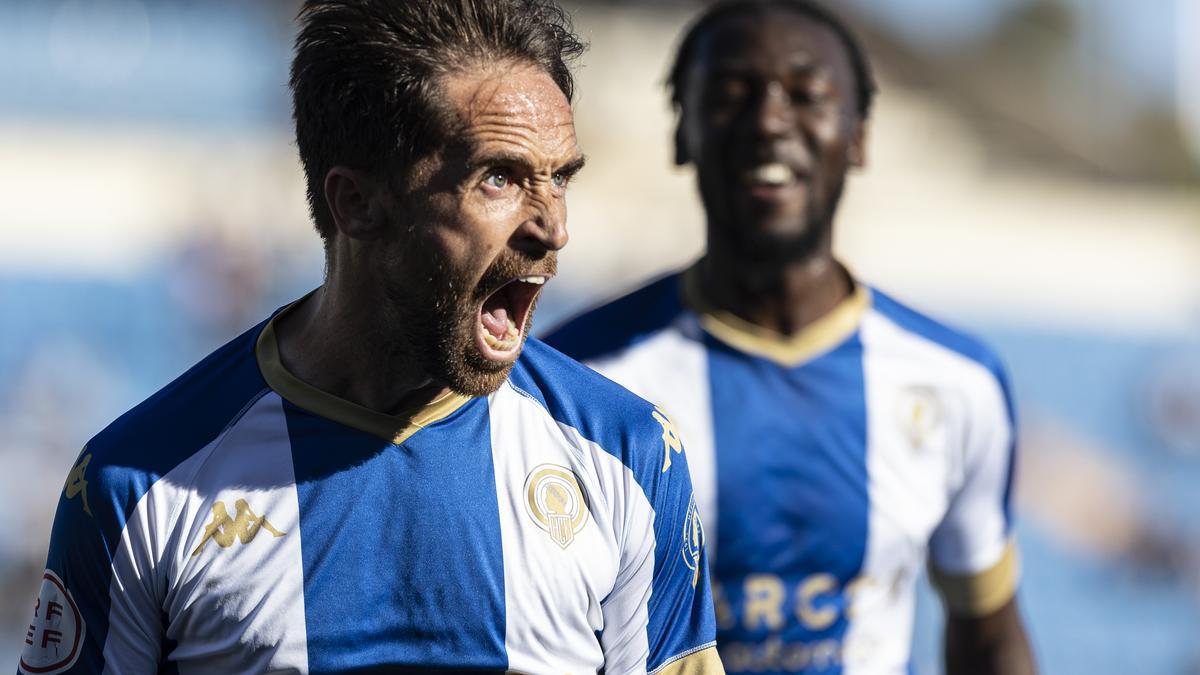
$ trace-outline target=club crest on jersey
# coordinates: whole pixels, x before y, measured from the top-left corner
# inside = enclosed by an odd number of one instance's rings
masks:
[[[543,464],[534,468],[528,475],[525,482],[526,508],[530,517],[538,527],[548,533],[551,539],[563,549],[567,548],[587,523],[589,515],[589,506],[587,496],[575,474],[565,467],[551,464]]]
[[[19,663],[20,671],[28,675],[51,675],[69,670],[78,659],[86,630],[86,626],[78,607],[62,580],[51,569],[46,569],[34,608],[33,617],[26,630],[24,644]]]
[[[898,427],[915,449],[923,449],[930,438],[938,429],[942,422],[942,406],[934,390],[927,387],[911,387],[901,391],[897,398],[896,411]]]
[[[693,588],[698,584],[700,571],[700,560],[704,545],[704,532],[697,505],[693,494],[684,521],[681,551],[686,566],[693,572],[692,581]]]
[[[192,557],[199,555],[209,540],[213,540],[222,548],[227,548],[233,545],[235,540],[240,540],[243,545],[250,543],[261,530],[265,530],[277,538],[284,536],[285,532],[280,531],[270,524],[265,516],[257,516],[244,499],[238,499],[235,503],[235,516],[230,515],[223,500],[215,502],[212,507],[213,519],[206,525],[203,537],[193,552]]]

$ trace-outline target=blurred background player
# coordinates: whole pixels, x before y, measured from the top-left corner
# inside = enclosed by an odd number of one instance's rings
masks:
[[[571,59],[584,50],[561,7],[544,0],[449,0],[400,3],[383,0],[308,0],[301,9],[291,77],[297,146],[307,176],[312,218],[325,245],[325,283],[224,346],[90,439],[63,486],[40,590],[30,602],[18,672],[34,674],[121,672],[579,672],[720,674],[706,564],[686,461],[660,472],[665,446],[653,406],[536,341],[525,343],[536,297],[555,274],[557,254],[567,242],[565,193],[583,162],[573,124]]]
[[[845,25],[821,7],[801,0],[736,0],[715,5],[694,23],[682,41],[669,82],[677,112],[676,163],[694,165],[707,221],[707,251],[696,264],[578,318],[548,338],[551,343],[664,407],[658,414],[687,442],[714,565],[720,650],[729,672],[908,673],[916,578],[927,562],[947,610],[945,653],[948,673],[1032,673],[1035,668],[1017,607],[1018,559],[1010,508],[1015,437],[1010,397],[1001,364],[988,348],[857,281],[832,255],[833,220],[848,169],[863,165],[874,83],[866,57]]]

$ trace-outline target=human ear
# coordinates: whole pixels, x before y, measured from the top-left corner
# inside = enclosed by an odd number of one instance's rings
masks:
[[[326,173],[324,185],[325,197],[335,224],[339,232],[352,239],[374,239],[382,234],[387,222],[382,204],[379,199],[379,185],[364,172],[341,166],[335,166]]]
[[[674,135],[674,162],[676,166],[685,166],[691,162],[691,158],[686,148],[685,134],[683,128],[682,111],[677,116],[677,120]]]
[[[866,141],[868,133],[868,123],[866,119],[858,119],[854,124],[851,141],[847,151],[849,166],[856,168],[863,168],[866,164]]]

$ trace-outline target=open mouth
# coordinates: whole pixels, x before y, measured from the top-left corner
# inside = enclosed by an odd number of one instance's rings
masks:
[[[532,308],[538,294],[551,277],[544,274],[534,274],[513,279],[503,284],[486,298],[480,307],[476,333],[476,345],[485,359],[498,362],[511,362],[518,356]]]
[[[755,165],[741,172],[742,183],[748,188],[750,193],[756,198],[773,200],[782,198],[786,195],[791,194],[794,189],[807,187],[808,175],[780,161],[767,161]]]

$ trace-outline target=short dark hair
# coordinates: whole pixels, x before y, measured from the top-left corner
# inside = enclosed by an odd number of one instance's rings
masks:
[[[855,75],[858,113],[864,119],[868,117],[877,88],[869,61],[857,38],[843,21],[823,6],[811,0],[724,0],[714,4],[690,24],[681,42],[668,77],[667,85],[673,104],[678,107],[682,104],[685,75],[697,43],[704,32],[722,20],[741,14],[762,15],[772,11],[791,11],[828,26],[842,42],[846,50]]]
[[[369,171],[395,171],[409,166],[442,144],[447,130],[439,83],[441,76],[474,66],[507,61],[526,62],[544,69],[570,101],[575,87],[569,65],[586,48],[573,31],[568,14],[550,0],[306,0],[298,15],[299,26],[290,78],[297,145],[307,180],[308,200],[315,227],[327,243],[336,231],[324,195],[324,179],[329,170],[338,164]]]

